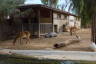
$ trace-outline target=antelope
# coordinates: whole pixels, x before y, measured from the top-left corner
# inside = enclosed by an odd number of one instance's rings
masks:
[[[31,36],[30,32],[26,31],[22,31],[24,32],[20,32],[19,35],[18,33],[15,39],[13,41],[13,45],[15,45],[17,40],[20,39],[20,45],[21,43],[21,39],[26,39],[26,45],[29,40],[29,44],[30,42],[30,36]]]
[[[73,35],[73,33],[76,34],[76,31],[79,29],[75,26],[69,28],[70,31],[70,35]]]

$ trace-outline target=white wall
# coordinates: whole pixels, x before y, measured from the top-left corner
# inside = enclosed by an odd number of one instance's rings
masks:
[[[58,26],[57,29],[58,32],[62,32],[63,28],[63,25],[67,23],[67,18],[64,18],[66,17],[62,14],[61,13],[61,18],[56,17],[59,15],[57,13],[53,13],[53,24]]]
[[[69,16],[68,26],[70,27],[75,25],[76,19],[74,16]]]
[[[76,26],[79,28],[81,28],[81,19],[79,17],[76,21]]]
[[[81,19],[74,16],[69,16],[68,26],[75,26],[79,28],[81,27]]]
[[[82,27],[81,26],[81,20],[80,19],[76,19],[78,18],[74,16],[68,16],[65,18],[66,17],[62,14],[61,13],[61,18],[56,17],[58,16],[58,13],[53,13],[53,24],[59,26],[57,28],[57,32],[62,32],[64,23],[66,25],[67,23],[66,29],[67,27],[69,31],[69,27],[76,26],[78,28]]]

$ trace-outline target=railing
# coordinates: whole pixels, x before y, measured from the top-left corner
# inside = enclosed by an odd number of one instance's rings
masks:
[[[40,34],[46,34],[44,33],[52,32],[53,28],[53,27],[52,23],[41,23],[40,26]]]

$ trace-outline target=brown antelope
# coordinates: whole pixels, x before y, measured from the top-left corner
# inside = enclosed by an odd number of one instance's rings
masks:
[[[69,28],[70,32],[70,35],[73,35],[73,32],[76,36],[76,31],[79,29],[75,26]]]
[[[21,43],[21,39],[26,39],[26,43],[29,41],[30,44],[30,36],[31,36],[30,32],[26,31],[23,32],[21,32],[18,34],[17,35],[13,42],[13,45],[15,45],[17,40],[20,39],[20,45]]]

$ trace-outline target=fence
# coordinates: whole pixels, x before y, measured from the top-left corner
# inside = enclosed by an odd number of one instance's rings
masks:
[[[8,24],[4,23],[1,23],[0,26],[0,40],[3,40],[8,39],[12,31],[12,26],[11,28]]]
[[[53,31],[53,27],[52,23],[41,23],[40,26],[40,34],[43,34],[48,33]]]
[[[20,26],[19,24],[15,26],[11,26],[7,24],[0,24],[0,40],[5,40],[10,38],[17,34],[19,32],[23,30],[24,31],[30,31],[32,35],[38,35],[39,29],[40,28],[40,34],[44,34],[47,33],[52,32],[53,28],[52,24],[50,23],[40,23],[40,27],[39,28],[39,24],[37,23],[33,23],[29,24],[23,24],[23,28],[20,23]]]

